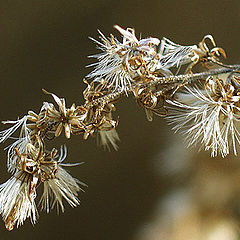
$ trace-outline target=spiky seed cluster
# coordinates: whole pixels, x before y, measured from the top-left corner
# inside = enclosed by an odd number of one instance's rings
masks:
[[[63,133],[68,140],[73,135],[83,134],[84,139],[97,135],[100,139],[100,144],[109,149],[111,144],[116,151],[119,138],[116,130],[119,120],[112,117],[116,109],[114,104],[124,95],[133,95],[139,105],[145,109],[148,120],[152,122],[154,113],[160,116],[168,115],[168,119],[175,125],[175,130],[183,131],[190,145],[200,142],[206,150],[210,149],[214,157],[218,152],[225,156],[230,152],[230,145],[232,145],[234,153],[237,154],[237,144],[239,144],[239,134],[237,124],[239,120],[239,92],[240,86],[239,75],[231,72],[240,68],[240,65],[230,66],[223,65],[218,58],[221,55],[226,56],[224,50],[216,46],[214,39],[211,35],[206,35],[198,45],[182,46],[164,38],[160,40],[152,37],[140,39],[136,37],[134,29],[115,26],[122,36],[122,42],[112,35],[108,39],[99,31],[101,42],[94,40],[102,52],[91,57],[97,58],[97,62],[91,65],[95,69],[85,77],[93,81],[89,83],[85,80],[87,86],[83,93],[85,104],[77,106],[73,104],[68,109],[65,99],[44,90],[42,90],[53,98],[54,103],[44,102],[38,114],[30,110],[23,118],[13,121],[5,121],[4,124],[11,124],[11,127],[0,132],[0,144],[9,139],[15,139],[7,148],[7,165],[12,177],[0,186],[0,212],[8,230],[12,230],[15,225],[19,226],[29,217],[33,224],[37,222],[38,214],[35,202],[38,187],[43,184],[43,193],[40,201],[42,208],[48,212],[55,206],[64,211],[63,198],[73,207],[79,205],[78,193],[81,189],[79,185],[83,184],[69,174],[63,167],[76,164],[66,164],[62,163],[66,156],[66,147],[62,147],[59,156],[56,149],[46,150],[46,141],[55,139]],[[185,92],[179,92],[183,87],[189,84],[193,85],[200,80],[204,81],[204,88],[187,86]],[[193,67],[200,62],[206,71],[202,73],[193,73]],[[216,66],[216,64],[226,67],[212,71],[207,70],[209,65]],[[178,75],[180,68],[185,68],[185,74]],[[230,76],[224,78],[220,77],[218,73],[225,73]],[[13,136],[19,130],[19,137]],[[209,40],[212,48],[206,44]]]

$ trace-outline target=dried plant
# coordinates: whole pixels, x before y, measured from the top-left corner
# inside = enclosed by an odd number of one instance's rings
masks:
[[[137,38],[134,29],[129,28],[124,29],[119,26],[115,26],[121,35],[123,40],[119,40],[114,36],[106,37],[100,32],[100,41],[93,39],[101,53],[90,56],[98,60],[90,66],[95,68],[85,77],[84,82],[87,86],[83,93],[85,101],[82,105],[77,106],[73,103],[68,109],[65,99],[45,90],[43,92],[51,96],[55,102],[44,102],[38,113],[30,111],[20,119],[13,121],[5,121],[4,124],[11,124],[11,127],[0,132],[0,144],[7,140],[14,141],[7,147],[7,167],[12,176],[8,181],[0,185],[0,210],[7,229],[12,230],[16,226],[21,225],[29,217],[33,224],[37,222],[38,214],[35,202],[38,187],[43,184],[43,193],[40,201],[42,208],[48,212],[56,205],[58,209],[64,210],[63,198],[73,207],[79,204],[78,193],[84,184],[70,175],[63,167],[79,164],[66,164],[62,163],[66,156],[66,146],[62,147],[58,155],[56,148],[48,151],[45,147],[48,141],[53,140],[63,133],[66,138],[82,134],[84,139],[88,139],[89,136],[98,135],[101,145],[109,149],[111,145],[117,151],[119,138],[116,129],[119,122],[118,118],[114,118],[115,104],[124,96],[134,96],[139,106],[145,109],[146,115],[149,122],[153,120],[154,115],[166,117],[176,131],[182,131],[189,145],[199,144],[201,148],[211,151],[211,155],[215,156],[220,153],[224,157],[232,150],[236,155],[240,140],[238,128],[239,116],[240,84],[239,65],[227,65],[221,62],[220,57],[226,57],[225,51],[216,45],[214,38],[210,35],[205,35],[198,45],[183,46],[175,43],[165,38],[161,40],[150,37],[141,39]],[[205,70],[202,72],[194,72],[198,64]],[[15,132],[19,133],[18,137],[14,136]]]

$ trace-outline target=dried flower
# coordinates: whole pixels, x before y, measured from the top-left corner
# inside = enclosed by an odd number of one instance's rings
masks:
[[[145,88],[135,88],[134,90],[134,94],[136,98],[136,100],[139,106],[144,107],[146,115],[148,121],[152,121],[153,119],[153,113],[154,113],[159,116],[164,116],[166,115],[166,111],[164,111],[163,105],[163,101],[162,96],[157,96],[157,94],[153,94],[154,90],[147,87],[143,87]]]
[[[38,216],[36,206],[35,204],[36,192],[37,187],[42,183],[44,183],[44,190],[42,198],[42,201],[48,213],[50,202],[52,207],[56,204],[61,206],[62,212],[64,209],[62,199],[63,198],[73,207],[77,206],[80,203],[77,197],[78,191],[82,190],[79,186],[79,184],[83,184],[64,170],[62,166],[71,166],[71,164],[67,164],[62,163],[66,156],[66,147],[62,148],[57,160],[57,152],[55,148],[51,151],[46,151],[40,138],[36,136],[36,142],[33,144],[29,143],[24,153],[20,153],[18,149],[15,149],[17,158],[16,165],[17,163],[17,170],[14,175],[7,182],[0,185],[0,212],[8,230],[12,230],[15,224],[18,226],[22,224],[29,217],[34,225],[35,224]],[[73,165],[79,165],[77,164],[72,164]]]
[[[197,48],[197,45],[187,46],[183,46],[175,43],[164,37],[161,41],[160,49],[159,54],[159,65],[161,65],[157,68],[164,68],[169,69],[173,67],[179,68],[181,65],[188,64],[192,62],[192,58],[194,54],[194,50],[198,49]]]
[[[230,146],[232,146],[234,154],[237,155],[237,146],[240,142],[240,134],[237,126],[240,119],[240,111],[239,102],[240,98],[239,93],[239,79],[222,79],[210,77],[207,82],[206,89],[200,89],[196,86],[192,88],[186,87],[186,93],[177,93],[177,100],[169,101],[169,116],[166,118],[171,122],[169,123],[176,125],[172,128],[177,131],[182,131],[189,146],[199,143],[206,150],[211,150],[211,155],[215,156],[219,153],[224,157],[228,154]]]
[[[100,46],[98,47],[102,52],[102,53],[90,56],[98,59],[98,62],[88,66],[95,66],[95,69],[91,73],[86,76],[89,78],[93,78],[95,81],[103,83],[107,88],[114,92],[114,91],[127,92],[128,88],[131,88],[132,82],[141,80],[148,71],[151,65],[150,63],[154,58],[156,54],[156,46],[160,43],[159,39],[155,38],[148,38],[139,40],[136,38],[134,29],[129,28],[125,30],[118,26],[114,27],[122,34],[123,38],[122,42],[119,42],[112,34],[110,39],[106,38],[99,30],[100,38],[102,43],[94,39],[91,39],[96,42]]]
[[[16,223],[17,226],[22,225],[27,218],[30,218],[33,224],[35,224],[37,220],[38,214],[35,203],[36,193],[35,188],[32,188],[32,182],[33,180],[31,175],[23,171],[19,171],[12,176],[8,181],[0,185],[0,212],[2,216],[5,223],[6,227],[9,231],[13,229]]]
[[[112,115],[114,111],[116,111],[115,105],[111,102],[101,103],[94,105],[93,106],[92,102],[99,97],[103,96],[106,92],[103,88],[102,83],[95,86],[94,82],[89,84],[86,80],[83,81],[87,84],[87,88],[84,90],[83,94],[86,101],[85,106],[87,110],[87,115],[84,121],[85,126],[84,133],[84,139],[87,139],[89,135],[92,135],[95,131],[100,137],[100,145],[103,145],[104,148],[110,149],[109,145],[111,144],[116,151],[118,149],[117,142],[119,139],[118,133],[115,129],[118,124],[118,120],[114,120]]]
[[[58,158],[56,171],[55,176],[54,178],[50,178],[46,181],[44,181],[44,189],[43,194],[40,201],[42,206],[42,209],[44,209],[48,212],[52,209],[53,209],[55,205],[57,206],[57,210],[59,210],[59,206],[61,209],[63,213],[64,211],[63,200],[62,201],[63,197],[72,207],[76,207],[80,202],[77,196],[79,191],[83,191],[83,189],[79,187],[79,184],[85,186],[87,185],[82,182],[81,182],[77,179],[72,177],[66,170],[64,170],[63,166],[74,166],[79,165],[79,163],[75,164],[66,164],[62,163],[65,159],[67,154],[66,151],[66,147],[64,146],[61,150],[60,155]]]
[[[169,69],[173,67],[178,68],[183,65],[188,64],[186,71],[187,74],[192,71],[193,66],[200,62],[211,62],[221,64],[219,61],[217,56],[220,56],[221,53],[226,59],[226,52],[221,48],[216,46],[214,39],[211,35],[206,35],[198,45],[187,46],[183,46],[175,43],[166,38],[162,38],[161,42],[159,54],[159,64],[158,68],[162,68]],[[210,40],[213,46],[211,50],[207,47],[206,40]]]
[[[76,107],[74,103],[70,108],[66,108],[65,100],[66,99],[57,97],[54,93],[48,93],[45,89],[44,92],[51,95],[54,99],[58,106],[59,110],[56,109],[53,104],[49,104],[46,108],[46,116],[49,120],[54,122],[55,124],[54,125],[55,137],[58,137],[62,132],[64,128],[64,130],[66,138],[70,138],[70,137],[72,130],[72,126],[78,129],[84,129],[83,119],[84,120],[85,119],[87,112],[85,108],[80,106]]]

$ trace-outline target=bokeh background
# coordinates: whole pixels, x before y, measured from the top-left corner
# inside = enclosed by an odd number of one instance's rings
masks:
[[[163,119],[157,118],[151,123],[147,122],[144,111],[137,106],[133,98],[129,97],[121,100],[117,105],[117,113],[120,117],[120,124],[118,130],[121,139],[119,151],[108,152],[97,146],[95,138],[84,141],[80,135],[67,140],[62,137],[49,145],[58,147],[65,142],[69,148],[68,162],[85,162],[85,164],[71,169],[71,173],[89,185],[84,193],[80,193],[81,205],[76,210],[67,205],[65,213],[57,215],[55,210],[49,214],[41,213],[38,224],[33,227],[29,221],[12,232],[7,232],[2,221],[0,223],[0,240],[25,239],[45,239],[60,240],[71,239],[94,240],[182,240],[234,240],[239,239],[240,207],[240,159],[229,155],[225,159],[209,157],[209,153],[200,153],[186,149],[180,136],[174,135],[167,124]],[[225,63],[239,63],[240,23],[240,0],[193,0],[189,1],[165,0],[134,1],[130,0],[76,0],[42,0],[38,1],[22,0],[0,0],[0,120],[15,119],[24,115],[29,110],[39,111],[43,101],[52,101],[50,97],[42,93],[41,89],[45,88],[61,97],[66,97],[68,106],[74,102],[80,105],[83,101],[82,92],[85,86],[81,79],[91,70],[85,66],[92,62],[86,56],[96,53],[95,45],[88,37],[98,38],[97,28],[107,35],[113,33],[119,38],[121,36],[112,27],[117,24],[123,27],[134,27],[138,35],[162,38],[164,36],[178,43],[185,45],[197,44],[205,34],[213,34],[218,44],[226,50],[228,57]],[[6,168],[5,144],[0,147],[0,181],[5,182],[9,177]]]

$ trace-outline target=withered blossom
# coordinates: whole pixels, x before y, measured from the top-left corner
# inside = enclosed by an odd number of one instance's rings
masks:
[[[169,69],[173,67],[178,68],[186,64],[188,65],[185,73],[191,73],[193,68],[198,62],[202,62],[204,64],[208,62],[216,63],[221,65],[221,64],[218,58],[221,54],[226,59],[226,54],[224,50],[216,45],[214,38],[210,35],[206,35],[198,45],[184,46],[175,43],[166,38],[162,38],[160,46],[160,50],[158,54],[159,56],[158,68]],[[209,49],[205,40],[209,40],[212,44],[213,48]]]
[[[185,93],[178,93],[176,99],[177,100],[169,101],[169,115],[167,118],[171,124],[176,125],[172,128],[176,131],[182,132],[189,146],[199,144],[206,150],[211,150],[211,156],[216,156],[219,152],[224,157],[230,152],[230,148],[232,148],[234,154],[237,155],[237,149],[240,143],[239,123],[240,119],[240,111],[239,78],[234,77],[233,75],[231,79],[225,77],[223,78],[218,78],[209,77],[204,89],[197,87],[186,87]]]
[[[83,81],[87,84],[87,88],[84,90],[83,94],[86,101],[85,106],[87,109],[87,115],[84,122],[86,126],[84,132],[84,139],[87,139],[89,135],[93,135],[96,131],[99,136],[99,143],[105,148],[110,149],[109,145],[111,144],[116,151],[118,149],[117,142],[120,140],[117,132],[115,129],[118,124],[118,120],[114,120],[112,115],[114,111],[116,111],[115,105],[111,102],[94,105],[92,105],[92,102],[99,97],[103,96],[106,92],[103,85],[99,83],[96,87],[93,82],[89,84],[86,80]]]
[[[20,170],[14,174],[8,181],[0,185],[0,212],[3,218],[6,227],[9,231],[13,230],[14,226],[18,226],[22,225],[27,218],[30,218],[32,223],[35,224],[38,217],[38,213],[35,202],[36,194],[36,189],[32,187],[32,182],[33,180],[31,175],[26,172]]]
[[[78,193],[81,189],[78,184],[83,184],[73,177],[63,169],[64,164],[62,163],[66,156],[66,148],[62,149],[59,156],[57,156],[57,150],[53,149],[50,151],[45,150],[44,146],[40,138],[36,136],[36,140],[35,144],[29,143],[25,153],[20,153],[18,149],[15,149],[17,158],[16,165],[17,163],[17,170],[13,176],[6,182],[0,185],[0,213],[1,213],[7,229],[12,230],[15,225],[20,226],[29,217],[34,225],[37,220],[38,214],[35,202],[35,200],[37,193],[37,187],[42,183],[44,183],[44,190],[42,200],[48,213],[49,211],[49,205],[51,201],[52,208],[56,204],[61,206],[62,212],[64,208],[62,201],[63,197],[72,207],[76,207],[80,203],[77,197]]]
[[[118,150],[118,146],[117,144],[120,140],[119,136],[116,130],[116,128],[118,124],[118,120],[113,120],[112,113],[114,110],[115,112],[115,108],[114,104],[109,104],[111,103],[107,104],[103,110],[102,114],[103,118],[102,122],[98,127],[98,132],[100,137],[99,142],[104,148],[110,150],[110,146],[111,144],[114,149],[114,150]]]
[[[110,103],[107,104],[103,106],[92,106],[92,107],[88,109],[88,113],[86,117],[86,128],[84,134],[84,139],[87,139],[90,134],[91,136],[94,132],[99,131],[109,131],[113,129],[115,129],[118,124],[118,120],[114,120],[112,116],[112,112],[115,111],[115,107],[114,104]]]
[[[166,111],[164,107],[164,101],[163,96],[160,95],[156,90],[157,89],[151,89],[147,87],[142,87],[144,88],[138,87],[134,89],[134,94],[136,98],[136,100],[139,106],[144,108],[145,110],[146,116],[148,121],[153,121],[153,113],[154,113],[159,116],[166,116]]]
[[[84,129],[85,125],[84,127],[83,120],[85,119],[87,112],[85,108],[81,106],[77,106],[77,108],[74,103],[70,108],[66,108],[65,100],[66,99],[57,97],[54,93],[48,93],[45,89],[44,92],[51,95],[57,104],[58,106],[58,111],[53,104],[49,104],[46,108],[46,116],[47,118],[55,123],[54,129],[55,133],[55,137],[58,137],[62,133],[63,129],[66,137],[66,138],[70,138],[71,133],[72,131],[72,127],[79,129]]]
[[[61,207],[62,212],[64,212],[63,198],[68,202],[70,206],[75,207],[80,204],[80,202],[77,196],[79,191],[85,191],[78,185],[87,186],[87,185],[77,179],[72,177],[63,167],[66,166],[75,166],[81,163],[73,164],[64,164],[63,162],[67,155],[67,150],[65,146],[60,150],[60,156],[58,156],[56,172],[54,178],[50,178],[46,181],[44,181],[44,190],[40,201],[42,208],[48,212],[56,206],[58,211]]]
[[[118,26],[114,27],[120,32],[123,37],[122,43],[113,36],[112,34],[110,38],[107,38],[99,31],[101,42],[94,39],[91,39],[98,44],[98,48],[103,52],[89,57],[97,58],[98,62],[97,62],[88,66],[94,66],[95,68],[92,72],[87,75],[88,78],[93,78],[94,81],[101,82],[109,89],[114,92],[114,91],[127,92],[127,88],[131,88],[133,82],[141,80],[148,71],[151,66],[150,62],[154,59],[157,50],[155,46],[159,46],[160,40],[156,38],[147,38],[139,40],[136,38],[134,29],[128,28],[125,30]]]

